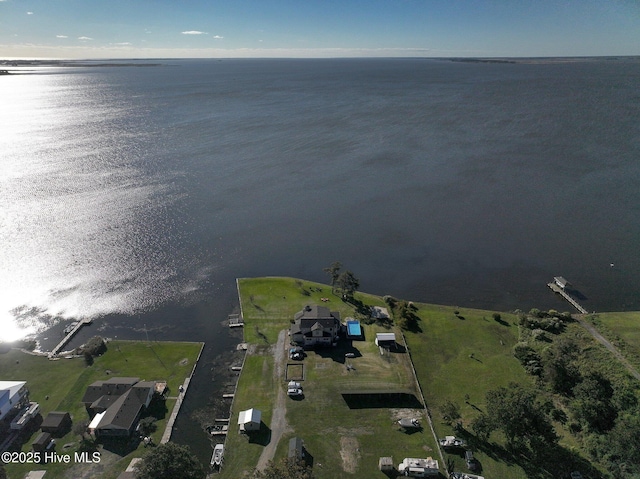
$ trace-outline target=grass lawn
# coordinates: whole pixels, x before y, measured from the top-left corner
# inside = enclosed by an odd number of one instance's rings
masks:
[[[518,339],[518,327],[513,324],[516,319],[514,315],[501,313],[501,322],[494,321],[491,311],[487,311],[422,304],[417,304],[421,333],[406,333],[406,338],[417,374],[434,421],[434,426],[439,437],[454,434],[453,430],[443,422],[439,407],[448,399],[458,404],[465,426],[485,408],[486,391],[506,385],[510,382],[530,383],[530,378],[513,355],[512,350]],[[481,464],[484,477],[526,478],[524,471],[516,465],[502,460],[496,456],[491,457],[481,451],[475,451],[475,455]],[[456,471],[467,471],[462,455],[448,454],[447,458],[455,461]]]
[[[604,336],[612,342],[631,364],[640,370],[640,312],[608,312],[595,314],[595,318],[591,318],[591,315],[587,315],[586,319],[591,321],[600,331]]]
[[[167,380],[171,395],[177,394],[178,388],[191,373],[201,348],[202,343],[146,342],[112,341],[108,343],[107,353],[97,358],[92,366],[87,367],[83,358],[65,359],[50,361],[45,357],[26,354],[14,349],[0,355],[0,376],[5,380],[26,380],[31,400],[40,403],[42,416],[53,410],[70,412],[74,424],[89,419],[81,400],[88,385],[95,381],[119,376],[138,377],[142,380]],[[141,446],[130,452],[117,447],[100,450],[104,459],[93,472],[87,466],[81,470],[70,470],[68,465],[53,464],[41,465],[11,465],[6,468],[10,477],[21,478],[28,471],[36,469],[47,469],[47,478],[66,477],[116,477],[129,463],[131,458],[141,456],[145,449]],[[159,443],[175,400],[168,399],[164,407],[154,412],[160,417],[157,430],[153,435],[154,442]],[[78,445],[78,437],[72,431],[56,441],[56,452],[73,454]],[[24,440],[22,451],[29,451],[37,432]],[[65,443],[70,446],[63,450]]]
[[[297,436],[304,440],[306,449],[313,459],[314,473],[318,479],[349,476],[355,478],[385,477],[378,469],[378,459],[383,456],[392,456],[396,465],[405,457],[432,457],[439,459],[434,440],[428,428],[411,434],[401,431],[396,422],[398,418],[419,416],[426,425],[426,420],[415,394],[417,392],[408,355],[402,352],[381,355],[374,343],[375,332],[386,331],[380,325],[363,325],[365,341],[342,341],[337,348],[309,351],[303,362],[284,361],[303,365],[304,400],[286,399],[286,417],[289,428],[278,444],[276,458],[287,456],[289,438]],[[324,305],[341,313],[342,319],[354,315],[353,307],[331,294],[330,286],[287,278],[239,279],[240,295],[245,323],[245,340],[255,345],[247,356],[236,394],[221,478],[236,478],[253,469],[264,447],[269,441],[268,430],[278,389],[286,387],[285,380],[274,379],[274,361],[273,348],[279,332],[289,327],[294,314],[308,304]],[[262,411],[265,432],[250,441],[236,432],[238,412],[254,406]],[[380,297],[359,294],[355,297],[368,305],[384,305]],[[401,393],[397,396],[375,396],[353,397],[348,394],[360,392]],[[354,352],[355,358],[345,359],[344,352]],[[329,302],[322,302],[321,298],[329,298]]]
[[[365,341],[342,341],[336,349],[311,351],[301,364],[291,368],[291,372],[303,376],[304,400],[286,399],[286,416],[288,427],[277,447],[275,458],[286,456],[290,437],[301,437],[313,459],[314,474],[319,478],[349,477],[358,478],[385,477],[377,468],[379,456],[392,456],[396,465],[405,457],[440,457],[429,428],[413,434],[402,432],[395,422],[399,418],[423,413],[415,405],[379,403],[363,396],[356,399],[346,393],[357,391],[415,391],[416,385],[410,368],[412,362],[439,438],[454,432],[443,420],[440,408],[448,400],[458,404],[465,429],[484,410],[486,393],[513,382],[533,386],[534,380],[512,354],[519,337],[516,315],[501,312],[498,318],[490,311],[415,303],[418,327],[405,333],[409,354],[398,353],[381,356],[373,341],[376,332],[385,330],[379,325],[364,325]],[[258,278],[238,280],[241,305],[245,322],[244,336],[250,346],[235,400],[222,478],[236,478],[253,469],[269,439],[268,427],[278,390],[285,387],[284,381],[274,378],[274,348],[279,332],[288,328],[295,313],[308,304],[324,305],[340,312],[342,320],[355,314],[353,307],[332,294],[330,286],[289,278]],[[494,432],[488,442],[477,441],[471,433],[468,437],[485,477],[518,479],[555,477],[557,470],[548,471],[525,457],[516,457],[508,450],[501,434]],[[585,358],[613,377],[620,374],[621,367],[578,323],[569,323],[564,334],[577,340],[585,354]],[[635,326],[640,317],[640,313],[607,313],[599,315],[599,321],[624,340],[628,352],[640,355],[640,329]],[[562,424],[555,423],[560,438],[558,454],[570,462],[565,465],[585,469],[589,466],[576,439]],[[238,412],[251,407],[263,410],[264,434],[251,442],[236,432]],[[455,464],[455,471],[468,472],[462,452],[444,455]],[[355,298],[367,305],[385,305],[381,297],[357,293]],[[345,359],[344,352],[356,352],[354,359]]]

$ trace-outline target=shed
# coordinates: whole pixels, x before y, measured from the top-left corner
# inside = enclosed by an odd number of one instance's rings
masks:
[[[43,452],[48,449],[50,444],[52,440],[51,434],[45,432],[41,432],[36,438],[32,444],[32,447],[35,452]]]
[[[304,443],[302,439],[298,437],[294,437],[290,439],[289,443],[288,458],[302,459],[304,456]]]
[[[379,346],[394,346],[396,342],[395,333],[376,333],[375,345]]]
[[[554,277],[554,280],[557,285],[563,290],[567,288],[570,284],[566,279],[560,276],[561,277]]]
[[[52,411],[46,416],[41,425],[41,431],[60,437],[66,434],[70,428],[72,423],[70,415],[68,412]]]
[[[261,411],[253,408],[239,412],[238,423],[240,427],[240,431],[255,431],[260,429],[261,421]]]
[[[386,472],[394,470],[394,466],[392,457],[380,457],[379,460],[379,467],[380,471]]]

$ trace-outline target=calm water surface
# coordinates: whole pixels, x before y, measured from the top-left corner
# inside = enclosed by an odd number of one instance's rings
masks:
[[[361,290],[416,300],[495,309],[571,308],[554,297],[544,285],[555,275],[564,275],[583,293],[587,310],[640,310],[640,188],[640,61],[630,59],[571,62],[498,64],[396,59],[392,60],[267,60],[167,61],[156,67],[37,68],[25,74],[0,77],[0,335],[4,340],[38,331],[45,346],[59,339],[59,331],[70,319],[91,316],[99,320],[80,334],[78,342],[99,331],[106,336],[206,340],[211,346],[203,359],[207,365],[233,342],[219,323],[236,306],[235,277],[263,275],[286,275],[326,281],[322,268],[339,259],[361,279]]]

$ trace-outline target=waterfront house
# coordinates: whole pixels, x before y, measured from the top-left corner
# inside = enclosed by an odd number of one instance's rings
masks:
[[[128,437],[133,432],[142,413],[149,406],[155,391],[155,381],[141,381],[137,378],[116,378],[105,381],[96,381],[88,387],[82,400],[92,419],[89,428],[91,433],[97,437],[106,436],[123,436]]]
[[[290,329],[291,340],[300,346],[307,348],[318,346],[336,346],[341,328],[340,316],[340,312],[332,312],[326,307],[314,305],[307,305],[305,308],[294,315],[294,322]]]
[[[29,402],[29,393],[25,381],[0,381],[0,421],[1,421],[7,418],[11,419],[12,412],[16,412]]]

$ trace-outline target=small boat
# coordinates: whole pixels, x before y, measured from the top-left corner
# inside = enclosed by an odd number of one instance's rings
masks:
[[[404,418],[399,420],[398,419],[398,423],[401,427],[406,428],[420,428],[420,423],[418,419],[414,418]]]
[[[217,444],[214,448],[212,457],[211,461],[211,465],[220,467],[222,463],[222,461],[224,450],[224,445],[222,444]]]

